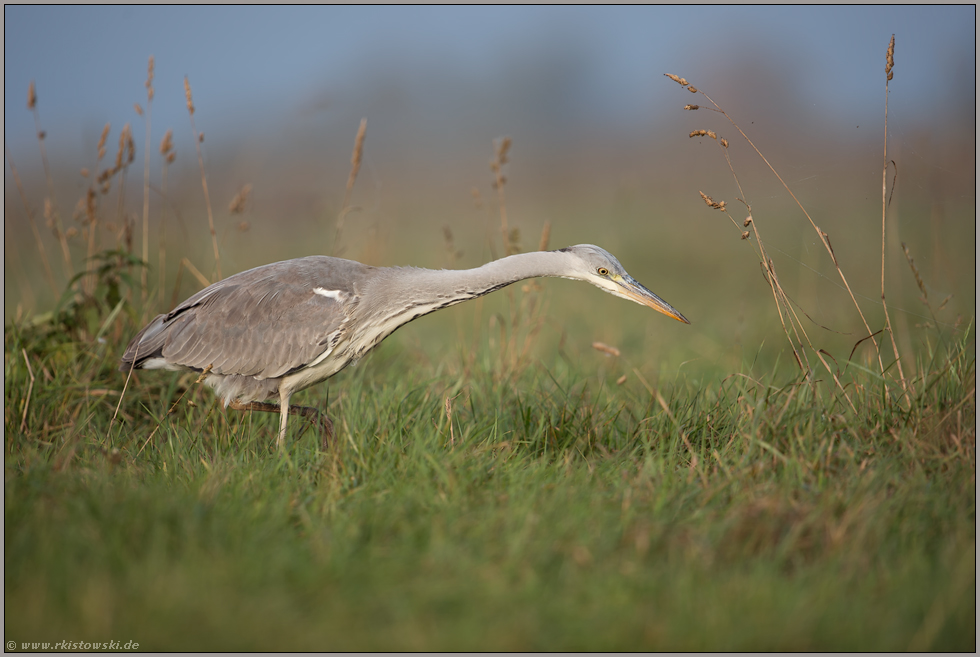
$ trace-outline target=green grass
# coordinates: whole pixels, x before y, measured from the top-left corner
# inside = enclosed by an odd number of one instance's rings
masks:
[[[5,640],[131,640],[155,650],[975,650],[975,334],[972,327],[924,355],[906,407],[893,382],[851,367],[846,386],[859,411],[850,413],[827,382],[811,387],[776,371],[675,380],[651,392],[634,379],[621,386],[550,352],[509,368],[506,347],[478,346],[476,353],[424,358],[394,342],[329,383],[329,409],[339,431],[336,446],[323,453],[315,431],[293,418],[286,452],[272,449],[278,418],[223,412],[189,374],[140,373],[127,391],[114,427],[109,426],[118,398],[97,388],[122,389],[123,376],[112,371],[123,340],[135,327],[124,312],[104,343],[79,340],[73,332],[9,327],[5,334]],[[19,428],[30,382],[23,354],[28,354],[35,377],[23,431]],[[306,393],[307,404],[326,398],[327,385]],[[454,398],[450,433],[445,398]]]

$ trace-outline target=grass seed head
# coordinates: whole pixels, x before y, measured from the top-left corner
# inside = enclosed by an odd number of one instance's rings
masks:
[[[688,104],[690,105],[685,105],[683,109],[686,110],[691,110],[689,111],[697,110],[699,109],[699,105],[693,104],[695,105]]]
[[[496,155],[496,163],[498,166],[502,166],[508,163],[508,153],[512,143],[512,139],[509,137],[504,137],[497,142]]]
[[[33,110],[35,109],[37,100],[35,82],[32,80],[29,85],[28,97],[28,101],[27,105],[28,109]]]
[[[747,216],[744,221],[743,224],[744,227],[748,227],[752,222],[753,220],[751,216]]]
[[[132,163],[135,158],[136,149],[131,128],[127,132],[127,164]]]
[[[901,245],[920,292],[923,294],[923,299],[928,300],[928,293],[925,284],[905,242],[902,242]]]
[[[893,79],[894,56],[895,36],[893,33],[890,40],[886,55],[886,68],[887,80],[890,81]]]
[[[106,152],[105,147],[106,143],[110,130],[110,125],[108,122],[104,127],[101,134],[98,144],[98,159],[101,160],[105,157]]]
[[[351,158],[351,178],[356,178],[358,172],[362,161],[364,142],[366,134],[366,128],[367,122],[366,118],[362,118],[355,139],[355,143]]]
[[[190,114],[193,115],[195,110],[192,98],[192,93],[188,78],[185,75],[184,81],[184,85],[187,108]]]
[[[741,239],[744,240],[748,239],[750,235],[749,231],[743,231],[741,234]]]
[[[231,214],[240,214],[244,212],[252,189],[252,184],[245,184],[239,191],[229,204],[229,210]]]
[[[134,103],[134,109],[139,116],[143,116],[143,111],[139,103]]]
[[[721,145],[725,148],[727,149],[729,145],[727,139],[723,138],[720,141]]]
[[[161,141],[160,146],[160,154],[165,157],[169,155],[173,150],[173,143],[172,141],[173,133],[172,129],[168,129]]]
[[[592,348],[603,353],[607,354],[609,356],[618,357],[622,354],[617,348],[598,341],[592,342]]]
[[[673,80],[682,86],[688,86],[688,81],[684,78],[680,77],[676,75],[665,73],[664,75],[669,78]]]
[[[708,206],[714,209],[725,210],[727,204],[725,201],[717,202],[715,201],[709,196],[700,191],[699,192],[700,196],[705,202]]]
[[[121,131],[119,138],[119,144],[114,166],[116,170],[121,169],[125,152],[126,142],[126,135],[128,128],[128,124],[126,124]]]
[[[148,61],[148,75],[146,83],[148,101],[153,101],[154,93],[153,83],[155,62],[153,57],[151,54]]]
[[[690,86],[686,88],[692,93],[697,93],[698,91],[698,89],[693,86]]]

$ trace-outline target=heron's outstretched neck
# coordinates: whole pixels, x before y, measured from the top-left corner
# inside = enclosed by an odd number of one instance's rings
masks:
[[[425,314],[481,296],[527,278],[568,275],[567,254],[561,251],[541,251],[509,256],[470,270],[433,270],[401,267],[380,269],[366,285],[356,314],[393,326],[385,335],[399,326]]]

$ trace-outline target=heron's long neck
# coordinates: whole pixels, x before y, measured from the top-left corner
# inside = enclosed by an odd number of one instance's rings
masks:
[[[387,268],[376,270],[376,275],[365,284],[357,312],[360,316],[385,324],[388,334],[396,328],[420,316],[491,292],[521,280],[536,277],[559,276],[566,270],[565,261],[568,255],[560,250],[513,255],[467,270],[432,270],[413,268]]]

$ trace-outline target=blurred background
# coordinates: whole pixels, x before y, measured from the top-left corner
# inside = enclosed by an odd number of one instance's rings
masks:
[[[744,194],[788,293],[812,319],[812,338],[842,362],[866,332],[817,234],[783,187],[725,117],[709,110],[683,111],[684,104],[710,104],[662,75],[681,75],[725,109],[780,174],[833,244],[836,256],[874,331],[883,324],[880,301],[885,55],[890,37],[896,35],[895,66],[888,107],[889,194],[887,260],[888,298],[903,350],[912,357],[929,340],[916,338],[915,326],[930,323],[953,337],[975,314],[976,217],[975,6],[840,7],[5,7],[5,321],[47,311],[87,255],[85,212],[78,210],[98,172],[112,165],[123,125],[131,124],[136,158],[98,199],[97,245],[141,252],[146,124],[150,120],[150,306],[153,313],[201,288],[187,272],[177,282],[176,265],[184,257],[212,281],[216,273],[194,136],[186,106],[184,77],[190,81],[224,276],[261,264],[314,253],[337,253],[372,264],[470,268],[501,254],[499,198],[489,166],[496,138],[512,138],[503,191],[509,225],[521,250],[537,249],[545,225],[550,223],[550,248],[586,242],[606,247],[637,278],[693,320],[689,327],[570,281],[543,281],[546,323],[542,344],[601,360],[588,346],[596,339],[615,345],[648,375],[736,370],[746,364],[786,362],[785,338],[757,257],[730,219],[703,204],[698,191],[727,202],[739,224],[748,212],[735,200]],[[401,341],[435,353],[449,336],[476,334],[511,301],[500,293],[481,306],[439,313],[399,332]],[[336,232],[360,119],[368,119],[363,159],[339,239]],[[726,137],[741,192],[716,141],[687,136],[698,128]],[[45,173],[27,90],[33,80],[49,175]],[[158,147],[172,129],[174,161],[166,168]],[[147,62],[155,57],[153,105],[147,105]],[[56,231],[61,221],[73,264],[67,266]],[[228,207],[246,184],[252,187],[239,213]],[[920,288],[900,246],[905,242],[923,280]],[[104,125],[111,125],[104,160],[97,160]],[[166,252],[163,291],[157,273],[159,251]],[[38,254],[43,247],[50,262],[52,285]]]

